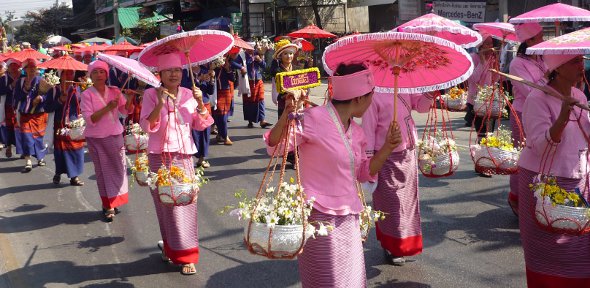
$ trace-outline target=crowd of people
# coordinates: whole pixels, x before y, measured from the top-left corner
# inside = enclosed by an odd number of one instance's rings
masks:
[[[88,63],[87,71],[58,70],[61,83],[43,92],[38,59],[6,59],[0,71],[0,96],[1,102],[0,139],[7,158],[19,155],[24,162],[22,173],[30,173],[35,166],[45,166],[48,151],[53,150],[56,170],[52,182],[59,185],[62,173],[68,176],[71,185],[83,186],[84,150],[86,146],[92,160],[105,221],[112,222],[122,206],[128,202],[128,176],[123,137],[126,125],[138,123],[149,136],[147,149],[150,171],[156,173],[162,164],[182,167],[188,175],[194,174],[194,167],[211,167],[207,160],[211,134],[216,135],[215,142],[228,146],[233,145],[227,125],[233,115],[235,94],[243,99],[243,113],[246,127],[253,128],[256,122],[261,128],[273,127],[262,136],[268,147],[279,146],[292,113],[303,113],[303,120],[297,133],[298,153],[290,153],[287,160],[293,163],[299,159],[302,184],[308,198],[315,198],[315,203],[309,219],[329,223],[335,228],[327,236],[310,239],[298,257],[301,280],[304,287],[366,287],[365,267],[359,224],[359,214],[362,209],[357,182],[376,182],[373,198],[374,208],[385,213],[388,217],[376,223],[376,235],[391,265],[404,265],[407,257],[420,254],[423,249],[420,213],[417,154],[417,130],[411,112],[428,113],[435,101],[434,94],[399,94],[395,120],[391,111],[393,95],[376,92],[372,72],[362,63],[341,63],[331,78],[331,97],[324,106],[309,107],[308,92],[300,90],[278,93],[275,86],[271,96],[278,109],[278,122],[274,126],[266,118],[263,72],[268,66],[272,75],[313,66],[311,60],[301,64],[296,61],[300,47],[286,38],[275,43],[270,64],[262,49],[247,51],[235,49],[208,64],[195,66],[191,75],[176,54],[160,55],[157,73],[162,85],[156,89],[134,79],[127,81],[129,75],[90,55],[80,55],[80,60]],[[529,287],[590,287],[590,235],[573,236],[544,231],[534,222],[535,199],[529,187],[536,175],[544,172],[555,176],[564,189],[580,188],[582,197],[589,199],[587,167],[590,121],[588,112],[572,105],[578,103],[587,104],[586,96],[577,88],[583,77],[583,55],[549,55],[544,57],[525,55],[525,49],[543,41],[542,27],[535,22],[516,26],[516,33],[521,43],[516,56],[508,68],[511,73],[564,95],[564,100],[555,99],[543,91],[513,82],[514,112],[511,116],[513,141],[526,144],[520,157],[518,173],[510,176],[510,192],[508,202],[519,219]],[[162,238],[158,245],[162,251],[162,260],[181,265],[181,274],[195,274],[199,256],[197,205],[172,206],[161,203],[156,189],[151,189]],[[479,87],[496,83],[501,80],[488,69],[498,63],[498,43],[489,34],[482,34],[483,41],[471,56],[475,70],[466,83],[468,90],[466,121],[476,129],[479,140],[496,128],[495,120],[475,115],[473,105]],[[85,140],[72,138],[59,132],[81,115],[86,123]],[[560,160],[548,168],[543,165],[549,150]],[[49,114],[53,116],[53,128],[47,126]],[[43,138],[53,134],[51,146]],[[87,77],[92,81],[92,87],[84,87]],[[489,178],[487,171],[479,171],[475,171]],[[362,118],[361,126],[353,118]]]

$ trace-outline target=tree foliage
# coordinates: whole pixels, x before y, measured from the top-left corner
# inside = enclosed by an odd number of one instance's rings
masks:
[[[61,34],[61,29],[70,25],[71,19],[73,15],[73,10],[64,3],[60,5],[55,5],[47,9],[41,9],[38,11],[29,11],[25,16],[25,23],[17,29],[15,36],[17,41],[21,42],[26,41],[35,44],[43,42],[50,34],[57,35]]]
[[[325,9],[326,7],[336,5],[343,4],[347,1],[343,0],[292,0],[287,3],[293,6],[304,6],[311,7],[314,15],[313,20],[314,23],[318,28],[323,29],[324,20],[332,18],[334,11],[334,7],[330,7],[330,9]],[[277,7],[285,4],[287,1],[275,0],[271,3]],[[360,0],[347,0],[355,3]]]

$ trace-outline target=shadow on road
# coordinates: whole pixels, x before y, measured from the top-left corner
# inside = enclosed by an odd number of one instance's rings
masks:
[[[216,288],[229,287],[286,287],[294,285],[299,282],[298,268],[297,261],[293,260],[268,260],[264,261],[249,263],[245,263],[241,265],[221,271],[212,275],[207,282],[206,287]]]
[[[10,211],[19,213],[28,212],[39,210],[40,210],[46,207],[46,205],[38,204],[30,205],[32,204],[24,204],[20,206]]]
[[[89,224],[89,223],[101,220],[100,212],[90,211],[86,212],[56,213],[58,212],[28,214],[4,218],[0,218],[0,233],[16,233],[36,230],[48,228],[63,224],[70,225],[74,225]]]
[[[70,285],[76,287],[80,287],[77,284],[88,281],[118,278],[123,279],[133,277],[172,272],[172,265],[167,265],[165,269],[158,253],[154,253],[143,259],[134,262],[115,264],[103,264],[84,266],[78,266],[69,261],[58,261],[35,264],[11,271],[3,275],[14,282],[25,282],[28,288],[42,288],[51,283]],[[112,280],[111,282],[99,284],[92,284],[84,287],[134,287],[133,285],[116,280]],[[173,270],[177,273],[179,271]]]
[[[136,286],[130,283],[121,282],[118,280],[113,280],[113,281],[102,283],[92,284],[84,286],[79,287],[81,288],[131,288],[136,287]]]
[[[398,280],[389,280],[386,282],[381,282],[373,283],[373,287],[380,288],[394,287],[407,288],[427,288],[432,287],[432,286],[425,284],[416,282],[408,281],[399,282]]]
[[[4,196],[4,195],[17,193],[24,192],[39,190],[52,189],[56,186],[52,183],[45,183],[41,184],[21,185],[17,186],[1,188],[0,191],[0,196]]]
[[[81,249],[84,248],[89,248],[90,253],[91,252],[97,252],[101,248],[106,247],[117,244],[122,242],[126,239],[125,238],[120,236],[112,237],[106,237],[100,236],[102,237],[98,237],[83,241],[78,242],[78,244],[77,248]]]

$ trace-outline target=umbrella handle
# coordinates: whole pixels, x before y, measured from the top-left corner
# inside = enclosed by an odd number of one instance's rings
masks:
[[[190,61],[189,52],[187,51],[186,50],[185,54],[189,68],[189,72],[192,84],[193,90],[196,88],[194,76],[192,69],[192,66]]]
[[[545,86],[540,85],[524,79],[520,77],[513,75],[501,72],[495,69],[488,69],[492,72],[498,74],[507,78],[511,80],[516,81],[537,89],[540,90],[553,97],[563,101],[565,97],[559,93],[551,89],[549,89]],[[590,108],[580,103],[579,103],[574,104],[574,105],[584,110],[589,111],[590,111]]]

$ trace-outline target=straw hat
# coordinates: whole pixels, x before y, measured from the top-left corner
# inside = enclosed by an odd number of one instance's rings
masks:
[[[273,56],[274,59],[278,59],[279,57],[283,52],[290,51],[294,53],[299,49],[298,45],[292,43],[287,39],[282,39],[276,43],[275,44],[275,52]]]

